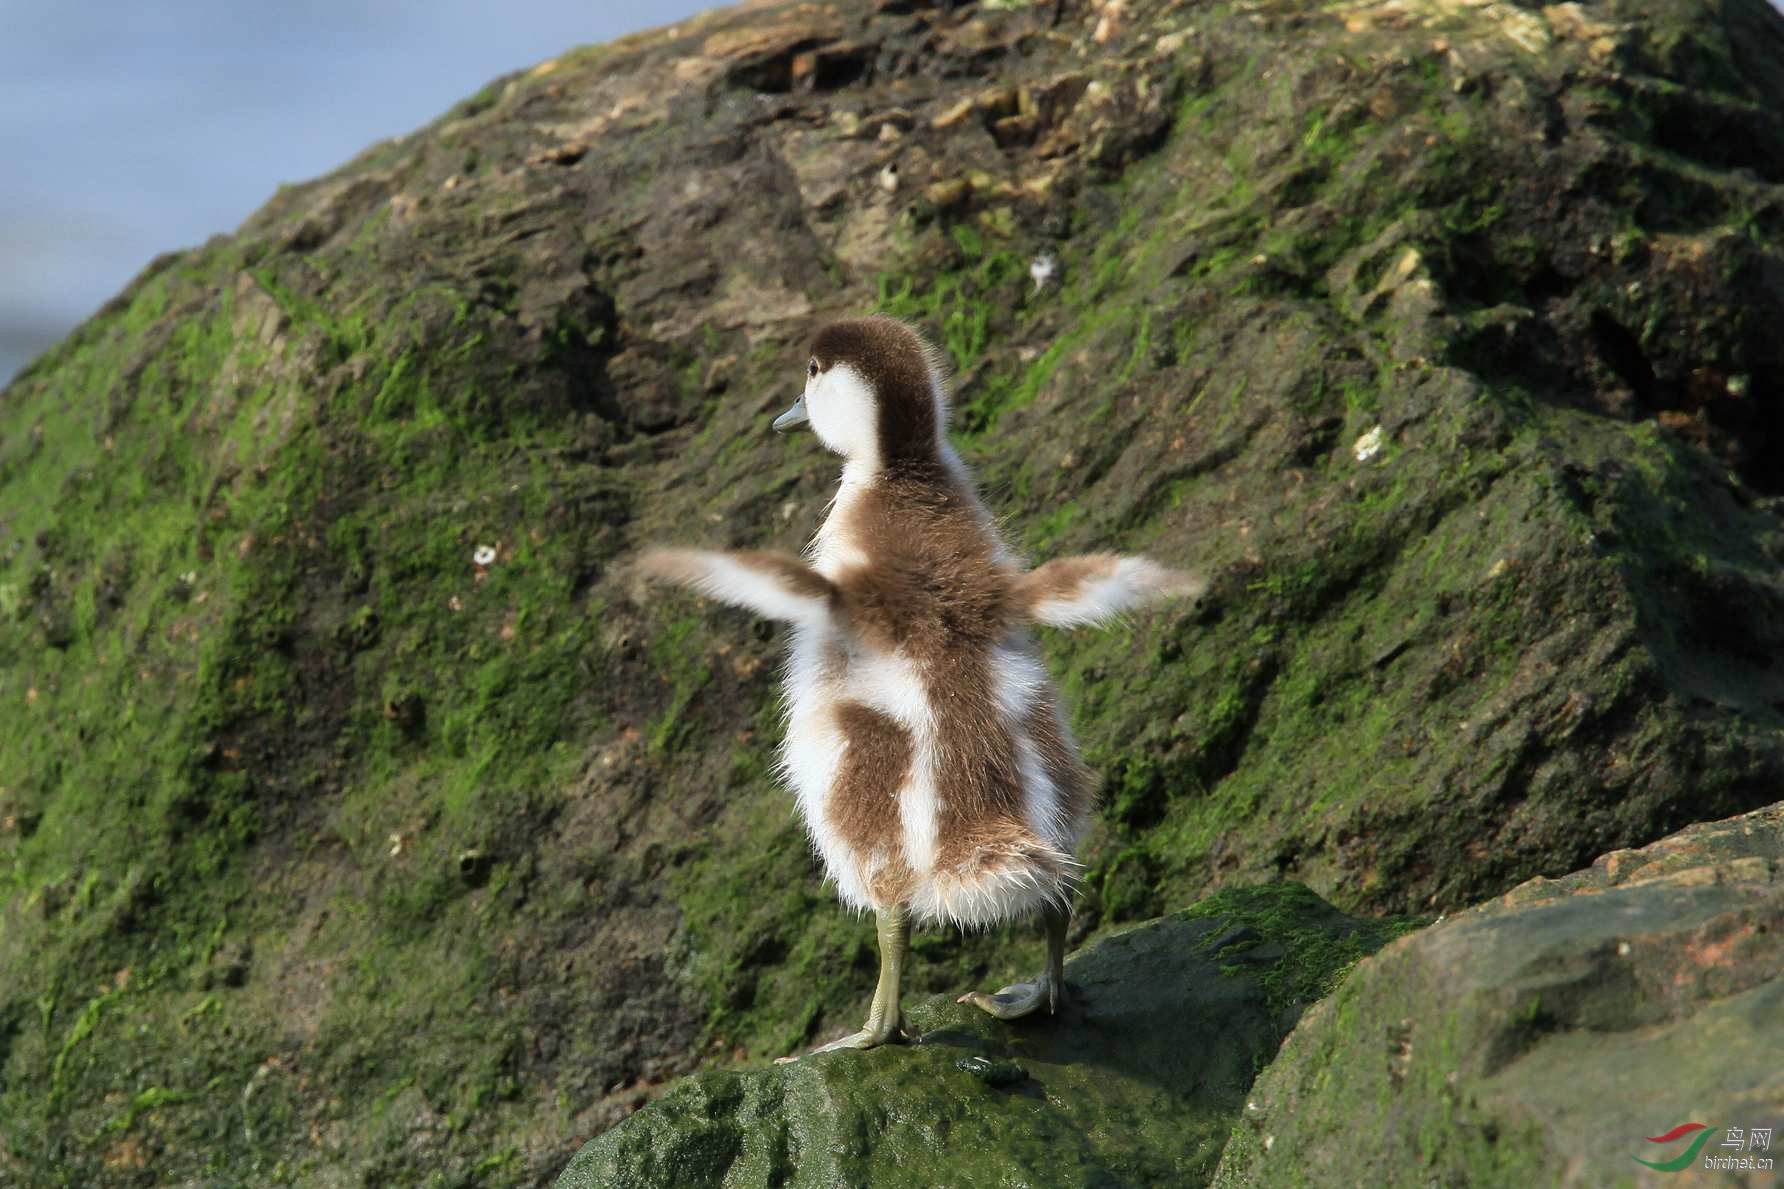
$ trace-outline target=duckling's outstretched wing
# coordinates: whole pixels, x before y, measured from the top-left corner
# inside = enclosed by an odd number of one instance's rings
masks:
[[[1016,588],[1017,604],[1024,617],[1041,624],[1062,627],[1106,624],[1126,611],[1167,597],[1200,597],[1206,590],[1206,582],[1195,575],[1166,567],[1144,557],[1109,554],[1089,554],[1056,559],[1019,576]]]
[[[720,601],[750,610],[766,618],[802,623],[818,623],[828,618],[837,592],[831,582],[792,555],[773,551],[709,551],[674,548],[649,549],[639,560],[639,569],[646,577],[686,585]]]

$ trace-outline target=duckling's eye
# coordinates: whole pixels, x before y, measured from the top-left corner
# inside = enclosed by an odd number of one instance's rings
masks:
[[[814,356],[808,363],[808,378],[816,378],[819,372],[819,365]]]

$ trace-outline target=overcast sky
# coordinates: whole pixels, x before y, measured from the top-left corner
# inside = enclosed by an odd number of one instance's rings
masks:
[[[158,0],[144,4],[93,0],[0,0],[0,348],[0,384],[120,289],[152,256],[234,228],[281,184],[324,174],[375,140],[413,130],[495,77],[582,45],[678,20],[714,4],[709,0],[318,0],[297,4],[250,0]]]

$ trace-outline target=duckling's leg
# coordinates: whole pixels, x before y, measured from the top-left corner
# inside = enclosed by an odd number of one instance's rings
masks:
[[[903,1018],[900,1003],[902,969],[909,946],[910,922],[908,909],[902,905],[879,909],[876,918],[881,963],[879,978],[866,1024],[857,1032],[811,1051],[817,1053],[841,1049],[868,1049],[902,1038]]]
[[[1064,986],[1063,971],[1066,933],[1071,915],[1069,905],[1049,904],[1044,910],[1043,916],[1047,939],[1046,965],[1040,975],[1033,981],[1006,986],[994,994],[974,991],[960,997],[956,1002],[973,1004],[989,1014],[1000,1019],[1013,1019],[1032,1014],[1044,1006],[1050,1014],[1056,1011],[1058,999]]]

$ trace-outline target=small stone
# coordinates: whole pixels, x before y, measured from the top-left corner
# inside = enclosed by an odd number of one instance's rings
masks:
[[[1025,1082],[1029,1076],[1025,1068],[1013,1061],[996,1061],[983,1056],[975,1056],[960,1059],[955,1063],[956,1067],[984,1083],[995,1088],[1005,1088]]]
[[[1420,269],[1423,263],[1422,254],[1415,248],[1408,247],[1399,258],[1394,268],[1393,275],[1396,283],[1405,283]]]
[[[1105,0],[1097,23],[1092,34],[1092,40],[1098,44],[1105,44],[1119,34],[1125,13],[1125,0]]]
[[[962,205],[971,194],[971,185],[963,178],[948,178],[932,183],[924,189],[924,199],[937,211],[947,211]]]
[[[968,98],[958,102],[931,120],[930,125],[934,131],[948,131],[962,123],[972,112],[976,105],[974,99]]]
[[[1170,56],[1175,54],[1189,39],[1192,35],[1190,31],[1179,31],[1161,36],[1155,41],[1155,49],[1162,56]]]
[[[1378,455],[1384,443],[1384,430],[1379,424],[1357,438],[1352,448],[1353,455],[1358,463],[1366,463]]]

